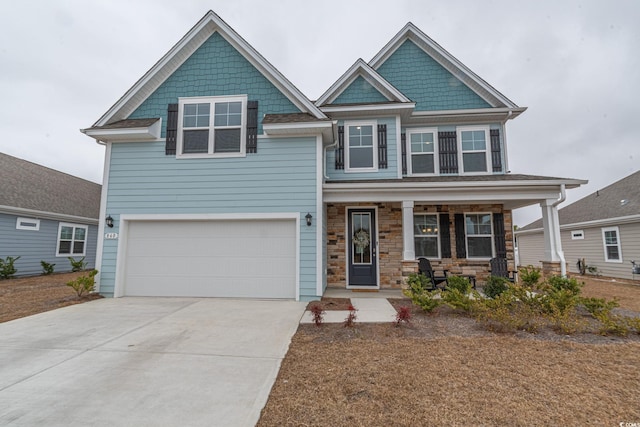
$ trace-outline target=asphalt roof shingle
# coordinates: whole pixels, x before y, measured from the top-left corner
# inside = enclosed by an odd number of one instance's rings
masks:
[[[99,215],[101,192],[101,185],[21,159],[0,152],[0,205],[60,214],[98,219]]]

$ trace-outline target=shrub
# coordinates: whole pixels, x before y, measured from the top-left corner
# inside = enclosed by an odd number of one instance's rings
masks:
[[[320,304],[313,304],[309,309],[310,312],[313,317],[313,322],[317,326],[321,326],[324,319],[324,315],[325,311],[324,310]]]
[[[579,283],[575,278],[566,278],[559,276],[550,276],[545,282],[554,290],[566,290],[576,296],[580,294],[583,283]]]
[[[85,257],[83,257],[79,260],[77,261],[73,258],[72,257],[68,257],[68,261],[69,260],[72,267],[72,272],[76,272],[80,271],[85,270],[87,264],[85,261],[84,263]]]
[[[534,267],[530,265],[519,269],[519,279],[526,287],[533,288],[537,286],[539,281],[541,277],[540,269]]]
[[[396,327],[400,326],[401,322],[410,323],[411,315],[411,308],[407,306],[401,306],[397,312],[396,315],[395,321],[394,323]]]
[[[457,290],[461,293],[466,294],[471,290],[471,286],[470,281],[466,278],[458,276],[450,276],[447,281],[446,291]]]
[[[8,279],[12,277],[17,271],[14,265],[15,261],[21,258],[21,256],[15,257],[7,256],[4,260],[0,258],[0,279]]]
[[[435,288],[431,283],[431,281],[425,274],[421,273],[411,273],[407,278],[407,284],[410,288],[414,288],[418,287],[424,290],[430,290]]]
[[[93,270],[89,271],[87,275],[83,275],[78,277],[74,280],[67,282],[67,286],[72,287],[75,291],[79,299],[84,293],[90,293],[94,291],[95,283],[95,277],[99,270]]]
[[[579,302],[591,315],[597,318],[600,315],[609,314],[613,308],[620,306],[616,300],[606,300],[602,298],[592,298],[580,297]]]
[[[488,278],[483,288],[483,292],[487,297],[492,299],[498,296],[507,290],[509,282],[506,278],[491,275]]]
[[[439,290],[432,291],[428,291],[418,284],[414,283],[409,284],[409,289],[403,290],[403,294],[411,299],[413,303],[421,308],[426,312],[430,312],[440,305],[440,299],[436,298],[441,294]]]
[[[344,327],[353,327],[357,318],[356,312],[357,310],[351,303],[348,307],[349,313],[343,324]]]
[[[600,335],[607,335],[611,334],[621,336],[627,336],[630,331],[630,326],[634,329],[633,321],[630,322],[630,318],[624,317],[626,316],[615,315],[608,313],[602,313],[595,317],[601,322]]]
[[[43,270],[43,274],[45,275],[49,275],[53,273],[54,271],[55,264],[46,263],[48,262],[42,260],[41,263],[40,261]]]
[[[463,310],[467,312],[472,312],[476,304],[476,301],[480,299],[480,295],[476,292],[470,293],[466,293],[461,291],[457,288],[446,289],[442,294],[442,299],[444,303],[455,309],[459,309]]]
[[[536,332],[544,322],[535,306],[518,300],[514,294],[515,286],[509,286],[507,290],[498,295],[492,299],[481,299],[476,301],[474,313],[476,319],[488,329],[497,332],[512,332],[518,330],[524,330],[530,332]]]

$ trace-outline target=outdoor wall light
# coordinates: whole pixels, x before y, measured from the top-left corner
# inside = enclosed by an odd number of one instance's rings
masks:
[[[307,226],[311,226],[312,224],[312,215],[310,213],[306,213],[308,214],[305,217]]]
[[[109,215],[105,218],[105,220],[107,227],[112,228],[113,228],[114,224],[113,218]]]

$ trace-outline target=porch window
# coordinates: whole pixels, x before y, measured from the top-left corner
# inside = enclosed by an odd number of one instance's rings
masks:
[[[88,227],[89,226],[65,223],[60,223],[59,226],[57,248],[56,256],[77,255],[84,256],[85,254],[86,242]]]
[[[488,166],[490,163],[490,150],[488,149],[489,131],[489,127],[463,127],[458,129],[458,140],[460,145],[459,154],[459,162],[462,166],[462,173],[479,173],[488,172]]]
[[[439,239],[438,218],[437,214],[420,214],[418,215],[414,215],[414,233],[415,253],[416,257],[436,258],[440,258],[438,241]]]
[[[619,227],[609,227],[607,228],[602,228],[602,232],[604,249],[605,261],[608,262],[622,262],[621,249],[619,235]]]
[[[488,213],[474,213],[472,214],[465,214],[465,228],[467,251],[467,258],[493,258],[492,214]]]
[[[346,151],[346,161],[347,165],[346,172],[377,171],[378,162],[377,155],[377,126],[375,122],[363,122],[355,123],[345,123],[346,139],[349,148]]]
[[[407,130],[408,137],[410,145],[411,160],[410,164],[411,170],[410,174],[432,174],[437,173],[437,162],[434,160],[437,158],[436,141],[436,129],[416,129],[414,130]]]

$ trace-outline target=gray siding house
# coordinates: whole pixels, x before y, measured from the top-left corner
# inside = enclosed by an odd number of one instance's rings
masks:
[[[640,264],[640,171],[632,174],[569,205],[558,210],[561,240],[569,273],[579,273],[578,260],[584,259],[587,266],[596,268],[597,272],[603,276],[630,279],[639,279],[640,275],[633,275],[631,260]],[[542,220],[538,220],[515,232],[519,253],[519,262],[521,266],[529,265],[540,266],[540,260],[545,259]]]
[[[101,185],[17,158],[0,153],[0,235],[0,258],[13,257],[20,257],[15,264],[17,271],[16,276],[42,274],[41,260],[55,265],[55,272],[71,271],[71,265],[67,257],[72,257],[78,260],[84,256],[89,268],[94,268],[95,260],[101,190]]]

